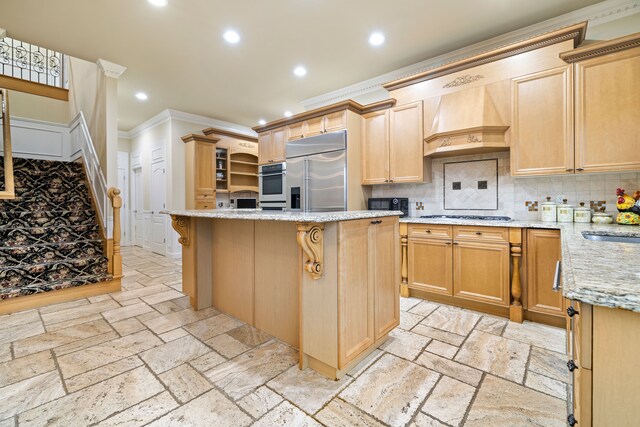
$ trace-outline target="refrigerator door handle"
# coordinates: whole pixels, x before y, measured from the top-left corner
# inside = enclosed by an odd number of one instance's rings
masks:
[[[310,208],[309,197],[309,191],[308,184],[309,176],[308,178],[309,170],[309,160],[306,156],[303,161],[303,172],[302,195],[303,202],[302,206],[303,212],[309,212]]]

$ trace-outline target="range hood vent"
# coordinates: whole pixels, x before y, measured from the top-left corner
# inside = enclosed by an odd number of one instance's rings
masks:
[[[506,132],[509,128],[510,81],[502,81],[487,85],[468,89],[425,100],[425,129],[428,136],[424,139],[424,156],[439,157],[509,150],[508,137]],[[429,129],[429,119],[432,123]]]

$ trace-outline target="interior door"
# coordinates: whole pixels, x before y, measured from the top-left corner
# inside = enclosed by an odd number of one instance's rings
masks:
[[[118,184],[118,189],[120,189],[121,193],[122,204],[120,212],[121,233],[121,245],[125,246],[130,244],[130,231],[129,197],[128,178],[129,170],[129,162],[128,153],[124,152],[118,152],[117,164],[118,170],[117,174]]]
[[[152,239],[151,244],[151,248],[153,252],[164,255],[166,252],[166,215],[159,213],[166,207],[166,181],[165,162],[162,160],[152,164],[151,197],[151,207],[152,211],[151,220],[151,233]]]
[[[144,227],[143,204],[143,192],[142,169],[140,168],[134,170],[132,190],[133,192],[132,202],[134,231],[133,230],[134,240],[134,245],[141,247],[144,245]]]

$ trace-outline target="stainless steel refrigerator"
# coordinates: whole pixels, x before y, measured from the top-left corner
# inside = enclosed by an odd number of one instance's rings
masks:
[[[286,143],[286,165],[287,169],[286,194],[287,210],[310,212],[342,211],[347,210],[347,170],[346,165],[347,131],[337,131]]]

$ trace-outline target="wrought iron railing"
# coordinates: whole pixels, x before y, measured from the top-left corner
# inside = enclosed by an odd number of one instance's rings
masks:
[[[0,40],[0,75],[2,75],[61,88],[67,88],[67,80],[65,74],[65,57],[62,53],[51,50],[6,37]]]

